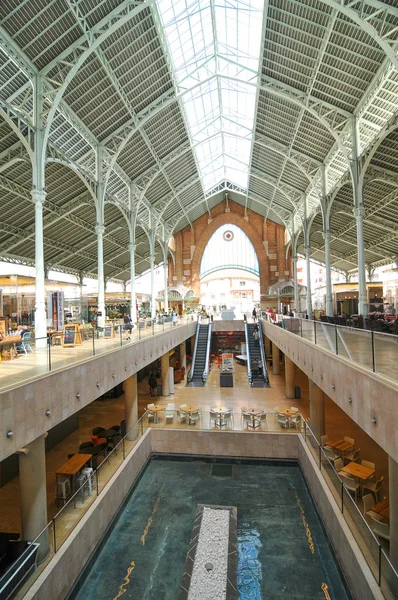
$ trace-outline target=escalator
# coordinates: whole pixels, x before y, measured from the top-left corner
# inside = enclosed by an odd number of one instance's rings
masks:
[[[245,317],[245,331],[247,354],[248,377],[251,387],[269,387],[269,381],[262,332],[260,323],[258,324],[259,334],[258,347],[255,343],[253,333],[256,325],[253,323],[248,323]],[[253,360],[256,360],[260,368],[258,372],[254,373],[251,368]]]
[[[211,322],[207,324],[198,323],[196,334],[192,365],[188,380],[188,384],[193,387],[200,387],[204,385],[207,379],[209,366],[211,331]]]

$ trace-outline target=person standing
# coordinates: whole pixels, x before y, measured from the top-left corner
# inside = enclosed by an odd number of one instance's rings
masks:
[[[255,347],[259,347],[259,332],[257,327],[256,327],[253,332],[254,343]]]
[[[255,307],[254,306],[252,313],[253,322],[256,323],[257,319],[257,312]]]
[[[259,365],[257,360],[256,359],[252,359],[251,364],[251,368],[252,374],[255,378],[258,374],[259,370]]]
[[[157,380],[155,374],[152,372],[151,372],[148,377],[148,383],[151,397],[156,397],[157,393]]]

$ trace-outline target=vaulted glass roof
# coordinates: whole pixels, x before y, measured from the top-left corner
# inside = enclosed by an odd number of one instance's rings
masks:
[[[261,38],[264,0],[158,0],[157,4],[172,62],[177,90],[181,95],[181,101],[191,141],[194,149],[205,192],[223,181],[229,181],[247,190],[256,107],[256,87],[261,49]]]

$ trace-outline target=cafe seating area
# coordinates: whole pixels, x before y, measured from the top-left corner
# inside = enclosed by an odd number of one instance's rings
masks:
[[[376,537],[389,541],[389,502],[384,497],[382,489],[384,476],[377,477],[376,464],[360,458],[360,448],[355,448],[355,440],[348,436],[336,439],[329,439],[329,435],[322,435],[321,442],[324,454],[333,466],[340,480],[350,494],[354,496],[354,501],[358,506],[362,505],[363,514]]]
[[[117,448],[122,438],[120,425],[114,425],[106,430],[104,427],[96,427],[92,429],[92,433],[91,440],[80,443],[77,453],[68,455],[68,459],[66,463],[57,469],[56,474],[54,505],[59,505],[60,501],[64,504],[74,495],[76,491],[80,490],[79,498],[83,503],[86,495],[91,496],[95,480],[95,471],[101,463],[105,460],[109,461],[109,453],[114,451],[117,456]]]

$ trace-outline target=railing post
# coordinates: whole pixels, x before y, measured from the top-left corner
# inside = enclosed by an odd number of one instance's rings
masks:
[[[305,419],[304,422],[304,433],[305,441],[306,443],[307,435],[307,425]]]
[[[338,355],[338,339],[337,324],[335,324],[335,337],[336,351],[336,355]]]
[[[316,323],[315,318],[313,322],[314,324],[314,334],[315,346],[317,342],[316,326]]]
[[[302,319],[300,319],[300,335],[301,339],[303,337],[302,332]]]
[[[51,335],[47,338],[48,348],[48,366],[50,372],[52,370],[51,357]]]
[[[141,330],[140,323],[138,320],[137,324],[138,326],[139,340],[141,339]]]
[[[95,332],[93,328],[92,333],[93,349],[93,356],[95,356]]]
[[[344,504],[344,486],[342,481],[341,483],[341,511],[343,514]]]
[[[97,498],[99,495],[99,470],[98,467],[95,471],[96,477],[96,484]]]
[[[123,437],[122,440],[122,447],[123,455],[123,459],[124,461],[126,457],[125,450],[125,437]]]
[[[374,373],[375,371],[375,355],[374,338],[374,332],[372,329],[371,333],[371,337],[372,355],[372,367]]]
[[[57,552],[56,537],[56,522],[54,517],[53,520],[53,534],[54,554]]]
[[[123,345],[122,330],[122,325],[119,326],[120,338],[120,343],[121,347]]]
[[[379,543],[379,552],[378,569],[378,585],[381,586],[381,561],[382,557],[381,546]]]
[[[322,465],[321,458],[321,447],[319,444],[319,469],[322,470],[321,465]]]

